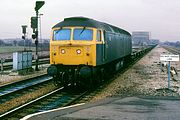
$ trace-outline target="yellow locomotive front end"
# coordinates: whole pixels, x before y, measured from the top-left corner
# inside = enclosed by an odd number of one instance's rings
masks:
[[[69,83],[74,84],[80,83],[88,85],[89,80],[86,79],[90,79],[93,73],[92,70],[96,65],[96,48],[97,40],[96,42],[97,32],[97,28],[80,26],[66,26],[64,27],[57,27],[53,28],[52,32],[52,36],[50,42],[50,62],[51,66],[48,69],[48,74],[53,77],[55,84],[60,85],[67,86]]]
[[[96,29],[95,28],[77,27],[64,27],[62,28],[54,28],[52,32],[52,35],[50,43],[50,64],[53,65],[61,64],[62,65],[86,65],[95,66],[96,64],[96,53],[95,55],[96,47],[95,39],[94,41]]]

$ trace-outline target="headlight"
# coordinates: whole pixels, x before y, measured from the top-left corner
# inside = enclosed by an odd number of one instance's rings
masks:
[[[81,54],[81,50],[79,48],[77,51],[76,49],[77,54]]]
[[[63,49],[61,49],[61,53],[64,54],[65,54],[65,50]]]

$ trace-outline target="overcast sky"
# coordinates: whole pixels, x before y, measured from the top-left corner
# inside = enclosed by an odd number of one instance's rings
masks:
[[[67,17],[77,16],[81,16],[88,17],[114,25],[124,29],[130,32],[135,31],[147,31],[151,32],[151,38],[158,39],[162,41],[170,40],[175,41],[180,40],[180,0],[45,0],[45,5],[39,11],[43,14],[42,19],[42,38],[50,38],[51,27],[62,20]],[[25,24],[28,25],[28,37],[32,36],[31,35],[30,21],[30,17],[35,15],[34,9],[36,0],[0,0],[0,39],[7,38],[21,38],[22,35],[21,26]]]

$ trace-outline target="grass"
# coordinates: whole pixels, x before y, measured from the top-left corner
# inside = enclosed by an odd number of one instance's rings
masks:
[[[24,49],[24,47],[22,46],[1,46],[0,49],[0,53],[5,53],[12,52],[23,51]],[[35,47],[31,47],[31,49],[30,50],[35,51]],[[29,49],[30,48],[26,48],[28,51]]]

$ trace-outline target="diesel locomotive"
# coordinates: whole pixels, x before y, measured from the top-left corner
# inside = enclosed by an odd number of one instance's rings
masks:
[[[87,87],[98,83],[105,79],[107,75],[119,70],[123,65],[125,61],[131,58],[132,47],[131,34],[128,32],[122,29],[106,23],[97,21],[89,18],[81,17],[71,17],[69,18],[65,18],[64,21],[57,23],[52,29],[52,33],[50,41],[50,66],[47,71],[49,75],[53,77],[54,83],[61,86],[67,86],[68,84],[75,85],[79,84]]]

